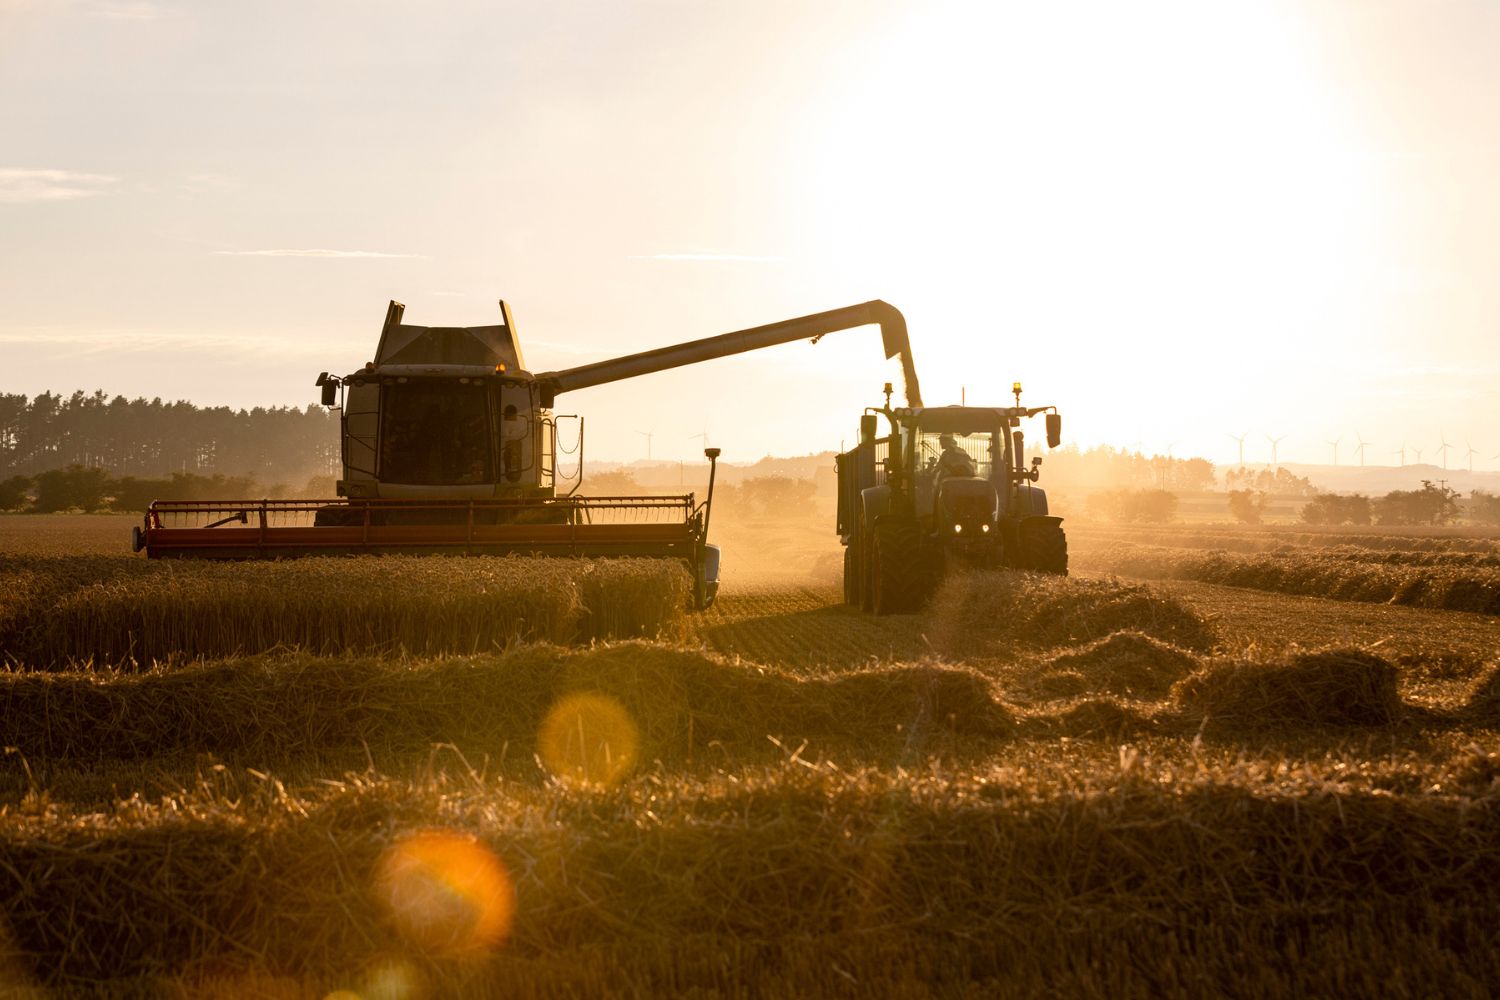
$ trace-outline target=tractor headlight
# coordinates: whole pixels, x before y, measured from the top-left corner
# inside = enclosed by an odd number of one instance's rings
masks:
[[[987,523],[981,524],[981,533],[989,533],[991,526]]]
[[[962,532],[963,528],[962,524],[954,524],[953,529],[954,533],[957,534]]]

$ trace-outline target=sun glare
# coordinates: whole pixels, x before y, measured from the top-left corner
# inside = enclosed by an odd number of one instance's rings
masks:
[[[911,15],[841,64],[815,124],[807,240],[846,280],[899,302],[923,340],[923,382],[933,403],[957,402],[961,385],[970,399],[1001,400],[1012,377],[1065,390],[1074,428],[1107,437],[1108,409],[1120,405],[1119,378],[1141,371],[1206,412],[1244,407],[1236,396],[1260,396],[1249,410],[1265,410],[1264,385],[1208,385],[1203,375],[1222,362],[1246,363],[1232,347],[1248,339],[1265,347],[1294,346],[1314,365],[1362,332],[1359,307],[1379,271],[1376,160],[1362,152],[1292,13],[1260,3],[1184,5],[943,5]],[[1005,364],[976,367],[973,347]]]

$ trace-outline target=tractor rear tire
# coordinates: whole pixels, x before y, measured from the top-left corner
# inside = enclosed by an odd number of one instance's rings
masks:
[[[926,582],[928,575],[922,562],[920,535],[914,522],[903,519],[885,519],[876,526],[873,551],[872,611],[877,615],[917,612],[926,595]]]
[[[1060,524],[1044,522],[1023,522],[1019,528],[1020,568],[1066,576],[1068,572],[1068,553],[1066,537]]]

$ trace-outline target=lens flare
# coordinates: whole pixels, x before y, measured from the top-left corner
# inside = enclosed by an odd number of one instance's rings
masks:
[[[434,995],[425,977],[411,961],[403,958],[395,958],[380,961],[371,966],[358,989],[342,988],[326,994],[322,1000],[428,1000]],[[263,996],[256,992],[255,997]]]
[[[509,933],[514,911],[514,889],[504,865],[488,848],[471,836],[441,831],[428,831],[407,836],[384,852],[376,866],[376,894],[393,925],[408,942],[427,952],[450,958],[482,954],[498,947]]]
[[[628,713],[615,699],[602,694],[586,692],[566,696],[555,704],[541,724],[538,741],[539,754],[547,768],[560,777],[590,784],[611,785],[629,773],[635,764],[639,747],[639,731]]]

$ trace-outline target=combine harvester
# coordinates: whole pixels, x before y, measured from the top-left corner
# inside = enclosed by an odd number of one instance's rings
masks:
[[[904,317],[897,309],[879,300],[568,369],[538,374],[527,372],[509,308],[500,301],[501,324],[481,327],[431,327],[403,324],[404,305],[390,302],[375,359],[349,376],[319,375],[323,405],[341,408],[342,475],[333,500],[154,501],[133,536],[134,549],[154,558],[269,559],[307,555],[396,553],[511,554],[586,557],[642,556],[683,560],[693,576],[692,605],[705,609],[718,591],[719,550],[707,540],[718,449],[704,449],[711,463],[708,496],[583,497],[576,494],[582,481],[583,419],[552,413],[558,394],[799,340],[873,324],[880,326],[886,358],[901,357],[909,405],[922,405]],[[562,451],[576,455],[577,476],[558,477],[559,425],[576,419],[576,444]]]

